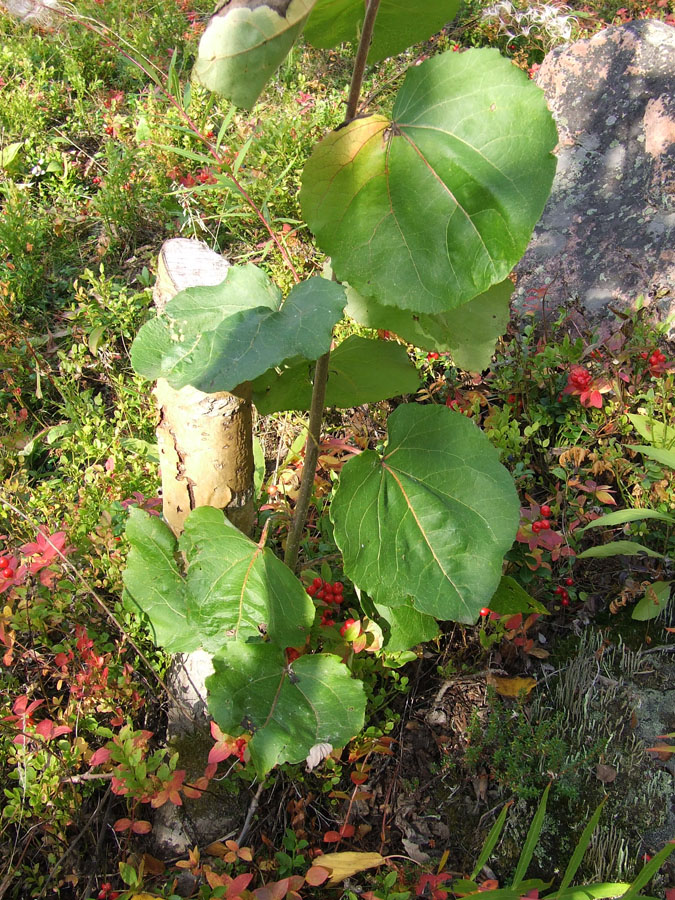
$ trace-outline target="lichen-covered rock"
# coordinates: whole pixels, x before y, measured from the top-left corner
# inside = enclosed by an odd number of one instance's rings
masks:
[[[608,306],[625,310],[640,295],[663,316],[675,311],[675,48],[675,28],[658,21],[644,20],[605,29],[591,38],[557,48],[547,55],[536,77],[545,94],[559,130],[558,165],[552,193],[527,252],[517,269],[516,308],[540,311],[543,295],[549,311],[577,299],[585,313],[601,319]]]

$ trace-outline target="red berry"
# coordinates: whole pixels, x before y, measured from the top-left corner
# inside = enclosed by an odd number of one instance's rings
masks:
[[[4,557],[0,558],[0,569],[6,569],[10,568],[10,562],[8,558]]]
[[[569,596],[568,592],[564,589],[563,588],[560,595],[562,599],[563,603],[568,600],[569,600]]]
[[[317,592],[317,588],[312,583],[307,589],[307,593],[312,597],[314,597]]]
[[[299,650],[295,648],[291,647],[287,647],[285,653],[286,651],[286,657],[289,664],[298,659],[301,654]]]
[[[342,593],[343,591],[343,585],[342,583],[338,581],[333,584],[333,590],[337,593]]]
[[[488,607],[482,607],[480,611],[480,615],[482,616],[486,616],[490,615],[491,611]]]
[[[562,606],[565,607],[569,606],[570,601],[569,600],[568,598],[563,598],[561,601]]]
[[[565,589],[560,586],[557,586],[554,591],[554,593],[558,595],[562,595]]]
[[[334,598],[333,602],[338,605],[342,604],[344,600],[344,598],[341,594],[337,594]]]
[[[319,599],[324,599],[325,597],[325,590],[321,589],[317,591],[316,596]]]
[[[565,580],[565,584],[568,586],[573,586],[574,584],[574,579],[571,577],[567,577]]]
[[[535,534],[540,532],[542,528],[541,522],[535,520],[532,524],[532,530]]]
[[[5,579],[9,579],[13,577],[13,572],[9,569],[3,569],[1,573],[0,573]]]
[[[317,577],[315,578],[314,578],[312,583],[314,587],[318,589],[319,588],[323,585],[323,581],[321,578]]]
[[[540,515],[543,517],[550,517],[551,513],[551,509],[549,505],[545,504],[540,507]]]
[[[550,521],[547,519],[543,519],[539,521],[539,523],[541,530],[549,530],[551,526],[550,525]]]

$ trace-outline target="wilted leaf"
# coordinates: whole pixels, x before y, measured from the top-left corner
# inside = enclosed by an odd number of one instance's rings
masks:
[[[200,41],[197,59],[193,72],[195,78],[205,87],[232,101],[237,106],[251,109],[267,82],[287,55],[301,30],[314,4],[314,0],[272,0],[268,3],[254,0],[231,0],[220,8],[212,17]]]
[[[639,621],[646,621],[657,617],[666,607],[670,599],[670,588],[671,582],[656,582],[647,587],[644,597],[635,606],[632,613],[632,618]]]
[[[495,688],[499,695],[511,698],[516,698],[522,694],[526,696],[533,690],[537,683],[534,678],[526,677],[505,677],[492,675],[488,675],[487,683]]]
[[[330,877],[329,884],[333,885],[360,872],[385,864],[386,859],[378,853],[345,851],[322,855],[313,861],[312,865],[330,870]]]
[[[321,763],[332,752],[333,746],[329,743],[323,742],[313,746],[306,758],[306,763],[307,771],[310,771]]]
[[[598,764],[596,767],[596,777],[604,784],[612,783],[616,779],[618,772],[616,768],[612,766],[604,764]]]

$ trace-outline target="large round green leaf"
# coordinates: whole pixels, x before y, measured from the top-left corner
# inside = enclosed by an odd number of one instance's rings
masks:
[[[330,510],[336,542],[343,554],[345,574],[379,603],[396,608],[411,598],[416,610],[441,620],[474,623],[482,606],[490,599],[500,581],[503,556],[512,544],[519,522],[519,504],[512,478],[498,460],[498,453],[475,424],[460,414],[438,406],[401,405],[389,418],[389,439],[384,456],[368,450],[345,464]]]
[[[327,407],[348,408],[416,391],[419,384],[419,376],[404,347],[393,343],[367,339],[354,335],[345,340],[331,353],[325,403]],[[273,368],[253,382],[253,401],[260,413],[264,415],[283,410],[308,410],[311,405],[314,363],[301,360],[278,372]]]
[[[176,560],[177,546],[176,538],[166,524],[157,517],[137,508],[130,508],[126,528],[126,534],[131,546],[123,576],[125,588],[125,599],[143,612],[148,618],[155,642],[170,652],[190,652],[200,646],[199,636],[188,627],[185,585]]]
[[[175,390],[189,385],[206,392],[232,391],[244,382],[255,379],[271,366],[281,365],[287,358],[300,357],[313,360],[329,350],[333,326],[340,319],[345,303],[344,287],[321,277],[313,277],[295,286],[283,303],[281,293],[263,271],[252,265],[230,268],[226,279],[217,287],[196,287],[180,292],[167,304],[164,314],[146,323],[140,330],[132,346],[131,357],[135,371],[149,379],[164,377]]]
[[[288,53],[302,28],[315,0],[230,0],[214,14],[201,38],[193,75],[203,86],[225,97],[240,107],[251,108],[266,84]]]
[[[552,152],[558,136],[542,92],[523,73],[491,48],[439,55],[409,70],[395,102],[391,121],[380,115],[357,119],[329,135],[316,147],[303,172],[301,202],[304,215],[321,248],[331,257],[335,275],[365,296],[386,304],[417,312],[436,313],[455,308],[504,280],[526,249],[532,231],[543,210],[556,169]]]
[[[362,683],[351,678],[349,671],[337,656],[322,654],[304,655],[288,665],[282,650],[270,644],[251,644],[231,643],[214,661],[215,673],[206,680],[209,696],[209,709],[222,730],[235,736],[247,730],[254,733],[249,745],[256,772],[262,776],[276,765],[285,762],[298,763],[305,759],[314,745],[325,742],[337,747],[343,746],[362,729],[364,721],[365,697]]]
[[[131,545],[124,581],[128,597],[147,615],[157,644],[172,652],[188,652],[200,647],[214,654],[230,641],[258,640],[265,635],[282,647],[303,645],[314,617],[314,606],[300,581],[269,549],[263,549],[233,526],[218,509],[200,506],[189,515],[179,543],[165,523],[141,510],[131,510],[126,532]],[[179,549],[187,559],[187,577],[183,578],[176,561]]]
[[[187,589],[188,625],[199,634],[201,646],[209,652],[217,652],[230,640],[249,640],[266,634],[281,647],[302,645],[314,619],[314,606],[304,587],[291,571],[272,552],[249,539],[225,518],[220,510],[209,507],[199,507],[188,516],[179,544],[188,561]]]
[[[381,0],[377,15],[373,37],[368,55],[368,62],[372,63],[401,52],[416,43],[426,40],[454,18],[459,4],[458,0]],[[304,31],[305,38],[316,47],[333,48],[344,42],[358,41],[364,18],[365,6],[363,0],[317,0]]]
[[[359,323],[368,327],[392,331],[400,337],[421,349],[451,352],[456,365],[468,371],[481,371],[489,366],[497,340],[506,330],[510,312],[510,299],[514,286],[510,279],[506,279],[457,309],[433,315],[418,313],[378,303],[375,299],[363,297],[350,287],[347,291],[348,302],[345,312]]]
[[[437,621],[432,617],[421,613],[410,604],[399,606],[393,608],[380,604],[375,604],[378,613],[387,623],[389,630],[384,646],[385,651],[392,653],[398,653],[432,640],[438,636],[439,630]]]

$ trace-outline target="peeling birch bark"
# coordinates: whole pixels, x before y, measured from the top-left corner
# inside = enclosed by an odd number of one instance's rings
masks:
[[[185,519],[195,507],[207,505],[223,509],[228,518],[244,533],[250,533],[254,518],[252,426],[251,400],[224,392],[207,394],[188,386],[176,392],[164,379],[159,379],[154,390],[160,416],[157,433],[163,496],[163,516],[177,537],[182,532]],[[175,656],[167,676],[167,682],[179,703],[170,702],[168,710],[167,735],[172,747],[181,752],[181,763],[188,771],[188,781],[197,779],[202,772],[212,744],[208,729],[205,680],[213,671],[210,655],[200,650],[193,653]],[[161,858],[185,855],[195,844],[209,843],[226,832],[239,829],[244,813],[235,799],[214,781],[200,800],[185,799],[182,808],[168,803],[154,812],[153,847]],[[165,242],[160,251],[154,299],[159,316],[176,293],[190,287],[220,284],[227,275],[229,263],[201,242],[185,239],[172,239]]]
[[[182,532],[185,519],[194,508],[206,505],[223,509],[230,520],[245,533],[250,533],[254,520],[252,426],[251,396],[239,397],[226,392],[207,394],[188,386],[176,391],[163,379],[159,379],[154,390],[160,417],[157,433],[162,485],[164,518],[177,536]],[[176,293],[190,287],[218,285],[226,278],[229,262],[200,242],[180,238],[166,241],[160,252],[154,299],[158,314],[162,313],[168,302]]]

